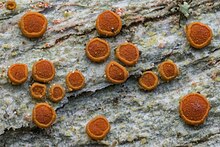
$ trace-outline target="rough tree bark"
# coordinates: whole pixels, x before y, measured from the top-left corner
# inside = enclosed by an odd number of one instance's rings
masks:
[[[220,145],[220,83],[220,19],[220,2],[216,0],[167,0],[107,0],[103,1],[95,0],[90,1],[76,0],[67,0],[63,1],[53,0],[46,2],[17,0],[18,8],[14,11],[10,11],[1,6],[0,11],[0,134],[0,146],[23,146],[27,145],[40,146],[116,146],[197,146]],[[33,82],[30,76],[33,63],[42,58],[53,61],[57,71],[55,79],[48,86],[54,83],[62,83],[65,87],[65,77],[68,72],[77,69],[81,70],[86,78],[86,87],[80,91],[68,93],[62,102],[55,104],[46,99],[57,111],[57,120],[51,128],[44,130],[33,125],[31,121],[31,112],[33,107],[37,102],[30,97],[28,87]],[[111,38],[105,38],[111,45],[111,57],[102,64],[91,63],[86,57],[84,49],[86,42],[90,39],[98,36],[95,26],[96,15],[107,9],[120,12],[124,27],[118,36]],[[126,83],[119,85],[112,85],[105,80],[104,71],[106,64],[111,60],[115,60],[114,49],[125,41],[130,41],[137,45],[141,53],[140,60],[136,66],[127,68],[130,72],[130,76]],[[208,97],[211,104],[211,109],[208,119],[203,125],[196,127],[186,126],[179,116],[178,109],[179,99],[190,92],[199,92]],[[152,70],[156,72],[158,64],[167,59],[173,59],[180,69],[181,73],[178,78],[168,83],[161,81],[157,89],[151,92],[145,92],[139,89],[136,79],[146,70]],[[40,12],[46,16],[49,22],[48,29],[45,35],[39,39],[28,39],[22,36],[18,26],[18,21],[25,12],[29,9]],[[214,36],[211,44],[204,49],[196,50],[188,45],[184,32],[184,25],[194,21],[199,21],[208,25],[212,28]],[[97,142],[90,140],[85,133],[85,125],[92,117],[99,114],[105,115],[111,123],[111,131],[104,140]],[[29,79],[23,86],[12,86],[7,79],[7,67],[16,62],[26,63],[29,68]]]

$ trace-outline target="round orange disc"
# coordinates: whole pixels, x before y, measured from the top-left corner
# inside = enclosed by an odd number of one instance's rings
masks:
[[[33,109],[32,114],[32,119],[35,124],[40,128],[47,128],[51,126],[54,122],[56,118],[56,113],[55,111],[49,104],[45,103],[38,103],[38,105],[37,103]]]
[[[44,82],[42,83],[47,83],[53,79],[55,75],[55,69],[53,63],[47,60],[40,60],[36,62],[35,62],[32,68],[32,76],[35,81]]]
[[[203,124],[208,115],[210,109],[210,105],[206,97],[200,94],[196,93],[191,93],[183,97],[180,101],[179,109],[180,115],[185,122],[186,123],[190,125],[198,125]]]
[[[40,13],[36,12],[28,12],[22,16],[19,23],[19,26],[23,35],[29,38],[37,38],[43,36],[43,35],[46,31],[47,29],[47,25],[48,23],[46,17]]]
[[[209,26],[199,22],[194,22],[186,26],[186,36],[191,46],[197,49],[200,49],[205,47],[211,43],[212,37],[213,36],[211,28]]]
[[[101,116],[97,116],[88,122],[86,126],[86,131],[89,137],[95,140],[100,140],[104,138],[108,133],[110,130],[110,125],[108,121],[104,116],[100,115]]]
[[[127,79],[129,74],[128,73],[128,72],[125,67],[114,61],[112,61],[106,66],[105,73],[107,80],[115,84],[119,84],[125,82]]]
[[[89,59],[94,62],[98,62],[99,63],[104,61],[109,57],[110,53],[110,49],[109,45],[105,40],[97,38],[93,38],[95,39],[92,39],[87,43],[86,48],[86,54]]]
[[[96,21],[96,28],[99,34],[105,36],[116,36],[120,31],[122,27],[122,22],[119,16],[113,12],[109,10],[107,10],[105,11],[100,14],[99,15]]]
[[[26,64],[23,64],[17,63],[12,65],[11,65],[8,70],[8,76],[13,85],[18,85],[24,83],[28,78],[28,68]]]

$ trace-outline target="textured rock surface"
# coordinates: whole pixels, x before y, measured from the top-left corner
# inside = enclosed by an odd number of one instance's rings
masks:
[[[125,0],[121,1],[113,0],[85,2],[80,0],[70,1],[49,1],[49,6],[41,9],[38,1],[29,1],[19,0],[17,9],[13,12],[0,8],[0,125],[0,146],[6,145],[19,146],[29,145],[40,146],[57,146],[102,145],[125,145],[138,146],[142,145],[153,146],[195,146],[220,145],[219,135],[220,131],[220,93],[220,44],[220,2],[216,0],[196,0],[184,2],[180,0],[139,0],[133,1]],[[34,62],[42,58],[53,61],[57,71],[55,79],[49,84],[58,83],[65,85],[65,77],[68,72],[77,69],[81,70],[86,78],[86,87],[79,91],[67,94],[64,100],[60,104],[55,104],[46,99],[46,101],[55,107],[58,117],[55,124],[51,128],[44,130],[36,128],[30,120],[32,108],[37,102],[30,97],[28,88],[32,81],[30,72],[28,82],[21,86],[12,86],[7,79],[7,69],[12,63],[20,62],[28,64],[30,70]],[[115,38],[105,38],[111,45],[111,57],[102,64],[91,63],[86,57],[84,50],[86,42],[91,38],[98,36],[95,27],[95,20],[98,14],[107,8],[120,13],[123,23],[122,32]],[[141,52],[140,60],[136,66],[127,68],[131,74],[127,82],[121,85],[112,85],[105,80],[104,73],[105,65],[111,60],[115,60],[114,49],[125,41],[129,41],[137,45]],[[190,92],[199,92],[208,97],[212,108],[205,124],[198,127],[192,127],[185,125],[179,117],[178,110],[179,98]],[[182,72],[178,78],[168,83],[161,81],[159,87],[151,92],[145,92],[139,89],[137,79],[144,70],[153,70],[157,72],[157,65],[168,58],[176,62]],[[43,38],[31,40],[22,36],[17,24],[21,16],[29,9],[43,13],[49,21],[48,29]],[[185,24],[194,21],[200,21],[210,26],[213,30],[214,35],[211,45],[201,50],[196,50],[190,47],[185,39],[184,28]],[[104,140],[97,142],[89,140],[85,132],[85,125],[92,117],[101,114],[106,116],[110,122],[112,127],[110,132]]]

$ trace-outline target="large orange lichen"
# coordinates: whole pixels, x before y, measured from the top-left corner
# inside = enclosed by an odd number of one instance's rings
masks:
[[[191,46],[193,46],[195,48],[199,49],[203,48],[211,43],[212,37],[213,36],[211,28],[209,26],[199,22],[194,22],[186,26],[186,36]]]
[[[159,82],[158,83],[158,78],[156,74],[154,72],[150,71],[147,71],[143,73],[143,74],[139,79],[139,83],[140,87],[144,89],[144,90],[148,90],[148,91],[152,90],[156,88]]]
[[[66,77],[66,83],[69,90],[69,91],[78,90],[79,90],[84,87],[85,83],[85,79],[83,75],[80,71],[76,70],[76,71],[68,73]]]
[[[56,118],[56,113],[55,111],[49,104],[45,103],[39,103],[33,108],[32,115],[32,119],[33,121],[38,127],[43,128],[47,128],[51,126],[55,120]]]
[[[55,74],[55,69],[53,63],[47,60],[40,60],[36,62],[35,62],[32,68],[32,76],[35,81],[37,81],[41,82],[46,83],[50,81],[54,78]]]
[[[210,105],[206,97],[200,94],[196,93],[190,93],[182,98],[180,102],[179,109],[180,115],[185,122],[186,123],[190,125],[198,125],[203,124],[208,115],[210,109]]]
[[[32,97],[39,100],[39,99],[43,99],[46,95],[46,85],[44,84],[37,83],[33,83],[30,88],[30,92]]]
[[[6,3],[6,8],[9,10],[15,10],[17,5],[15,1],[13,0],[8,0]]]
[[[111,11],[107,10],[108,11],[105,11],[99,15],[96,21],[96,28],[99,34],[105,36],[116,36],[120,31],[122,27],[122,23],[120,17],[118,15]]]
[[[102,62],[104,61],[109,57],[110,53],[110,48],[108,42],[105,41],[105,40],[97,38],[95,38],[91,40],[87,43],[86,48],[86,54],[89,59],[94,62]]]
[[[23,15],[19,23],[19,26],[23,35],[29,38],[37,38],[43,36],[43,35],[46,31],[48,22],[47,21],[46,17],[43,15],[39,13],[35,12],[27,12],[27,13]]]
[[[172,60],[168,60],[163,62],[159,65],[158,70],[160,74],[162,79],[166,81],[169,81],[175,78],[179,75],[179,70],[176,65]]]
[[[127,80],[128,76],[128,72],[125,67],[114,61],[111,61],[106,67],[105,72],[107,80],[115,84],[119,84],[125,82]]]
[[[88,122],[86,126],[86,131],[89,137],[95,140],[100,140],[104,138],[108,133],[110,130],[110,125],[108,121],[104,116],[100,115],[101,116],[97,116]]]
[[[137,62],[139,58],[139,51],[138,49],[134,44],[130,43],[124,43],[120,45],[116,50],[116,56],[120,61],[129,66],[131,66],[137,63]]]
[[[22,64],[19,63],[15,64],[14,64],[9,67],[8,72],[8,76],[13,85],[18,85],[24,83],[28,78],[28,68],[26,64]]]
[[[65,94],[65,90],[64,89],[61,85],[57,84],[55,84],[51,86],[50,90],[50,94],[49,94],[51,101],[55,102],[59,102],[60,101],[64,98]]]

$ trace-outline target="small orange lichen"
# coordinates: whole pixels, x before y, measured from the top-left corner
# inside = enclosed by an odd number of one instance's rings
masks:
[[[65,90],[64,89],[61,85],[57,84],[55,84],[51,86],[50,90],[50,94],[49,94],[51,101],[55,102],[59,102],[60,101],[64,98],[65,94]]]
[[[8,72],[8,76],[13,85],[18,85],[24,83],[28,78],[28,68],[26,64],[22,64],[16,63],[18,64],[14,64],[9,67]]]
[[[196,93],[191,93],[183,97],[180,101],[179,107],[179,111],[180,115],[185,122],[186,123],[190,125],[198,125],[203,124],[208,115],[210,109],[210,105],[206,97],[200,94]]]
[[[35,62],[32,68],[32,76],[35,81],[44,82],[42,83],[47,83],[53,79],[55,75],[55,69],[53,63],[47,60],[40,60],[36,62]]]
[[[111,61],[106,67],[105,72],[107,80],[115,84],[119,84],[125,82],[127,79],[129,74],[128,73],[128,72],[125,67],[114,61]]]
[[[86,131],[89,137],[95,140],[100,140],[104,138],[108,133],[110,130],[110,125],[108,121],[104,116],[100,115],[98,116],[97,116],[88,122],[86,126]]]
[[[85,79],[83,75],[80,71],[76,70],[76,71],[68,73],[66,77],[66,83],[69,90],[69,91],[78,90],[79,90],[84,87],[85,83]]]
[[[212,37],[213,36],[211,28],[209,26],[199,22],[194,22],[186,26],[186,36],[191,46],[192,46],[197,49],[199,49],[203,48],[211,43]]]
[[[110,53],[110,48],[108,42],[105,41],[105,40],[97,38],[95,38],[91,40],[87,43],[86,48],[86,54],[89,59],[94,62],[102,62],[104,61],[109,57]]]
[[[153,72],[151,71],[147,71],[143,73],[143,74],[139,79],[139,84],[141,87],[142,88],[145,90],[149,90],[148,91],[152,90],[156,88],[159,82],[158,79],[157,75]]]
[[[116,56],[120,61],[129,66],[131,66],[137,63],[137,62],[139,58],[139,51],[138,49],[134,44],[130,43],[124,43],[120,45],[116,50]]]
[[[39,100],[42,99],[46,96],[46,85],[44,84],[37,83],[33,83],[30,88],[30,92],[32,97]]]
[[[8,0],[6,3],[6,8],[9,10],[15,10],[17,5],[15,1],[13,0]]]
[[[175,78],[179,75],[179,70],[176,65],[172,60],[168,60],[163,62],[159,65],[158,70],[160,74],[162,79],[166,81],[169,81]]]
[[[120,17],[116,14],[113,12],[109,10],[107,10],[105,11],[99,15],[96,21],[96,28],[99,34],[105,36],[110,36],[108,37],[115,36],[120,32],[120,31],[122,27],[122,23]]]
[[[56,118],[56,113],[55,111],[49,104],[45,103],[39,103],[33,108],[32,115],[32,119],[35,124],[40,128],[47,128],[51,126],[55,120]]]
[[[23,15],[19,23],[19,26],[23,35],[29,38],[37,38],[43,36],[43,35],[46,31],[47,29],[47,25],[48,23],[46,17],[40,13],[36,12],[27,12],[27,13]]]

